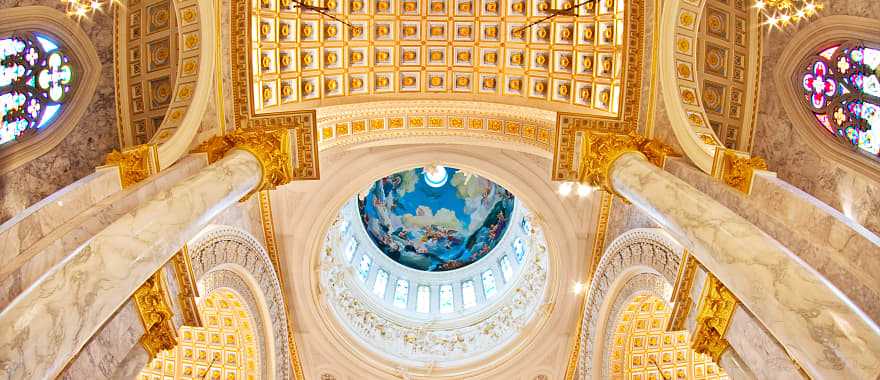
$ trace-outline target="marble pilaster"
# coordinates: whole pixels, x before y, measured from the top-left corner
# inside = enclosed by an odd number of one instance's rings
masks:
[[[818,378],[876,378],[880,372],[880,329],[839,291],[787,249],[741,217],[686,183],[655,166],[636,153],[625,153],[615,160],[608,173],[614,190],[644,210],[677,239],[743,303],[780,342],[811,376]]]
[[[734,380],[757,380],[754,374],[749,367],[735,351],[730,350],[726,350],[721,356],[718,363],[725,371],[730,378]]]
[[[214,164],[156,196],[133,211],[118,219],[42,277],[0,313],[0,364],[0,378],[43,378],[56,376],[71,357],[77,353],[99,328],[129,297],[143,282],[176,253],[179,248],[225,208],[239,200],[255,188],[261,180],[261,165],[254,155],[242,150],[234,150]]]
[[[87,343],[83,348],[70,362],[57,379],[66,380],[89,379],[98,380],[111,378],[120,366],[125,366],[127,362],[136,358],[128,358],[129,352],[136,348],[145,353],[139,341],[144,332],[136,307],[133,302],[129,300],[113,315]],[[141,366],[145,365],[147,361],[144,361]]]

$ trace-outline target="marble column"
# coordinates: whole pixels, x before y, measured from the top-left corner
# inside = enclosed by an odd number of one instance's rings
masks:
[[[0,315],[0,379],[30,379],[56,377],[67,363],[144,281],[163,265],[193,236],[225,208],[240,200],[259,185],[263,174],[261,163],[252,152],[235,149],[213,164],[155,197],[117,220],[51,270],[17,298]]]
[[[752,312],[780,342],[794,359],[814,378],[876,379],[880,373],[880,329],[837,289],[785,247],[735,213],[683,181],[646,160],[645,156],[656,158],[649,150],[638,151],[647,145],[630,143],[618,144],[625,139],[618,137],[617,145],[601,144],[601,138],[596,140],[594,162],[604,163],[606,186],[652,216],[654,220],[672,234]],[[602,149],[617,151],[604,155]]]

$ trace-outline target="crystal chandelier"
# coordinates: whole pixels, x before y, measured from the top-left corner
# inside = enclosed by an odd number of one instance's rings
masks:
[[[102,11],[108,8],[114,4],[117,0],[59,0],[65,4],[67,9],[66,14],[70,17],[74,17],[81,20],[84,17],[91,16],[96,11]]]
[[[824,6],[820,1],[816,0],[756,0],[754,6],[762,16],[765,25],[769,25],[771,28],[776,27],[780,28],[806,20],[816,15]]]

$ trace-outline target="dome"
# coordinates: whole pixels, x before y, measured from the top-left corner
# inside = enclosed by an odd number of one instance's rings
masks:
[[[424,168],[416,168],[395,173],[378,180],[364,193],[360,195],[358,204],[361,220],[371,241],[389,258],[409,268],[425,271],[446,271],[465,267],[488,255],[503,237],[511,220],[515,201],[514,196],[505,188],[481,176],[458,169],[440,166],[431,166]]]

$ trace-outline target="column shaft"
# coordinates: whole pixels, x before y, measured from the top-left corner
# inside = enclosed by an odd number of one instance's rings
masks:
[[[729,289],[736,295],[740,302],[760,320],[801,366],[815,378],[830,378],[875,379],[880,371],[880,330],[838,290],[786,248],[738,215],[686,183],[652,164],[636,153],[626,153],[615,160],[610,170],[611,184],[616,192],[649,214],[691,251],[694,256]]]
[[[261,179],[261,164],[254,155],[242,150],[235,150],[197,174],[162,192],[133,211],[121,217],[57,265],[11,303],[0,315],[0,379],[26,379],[55,377],[67,363],[142,283],[170,259],[184,243],[224,209],[238,201],[258,185]]]

